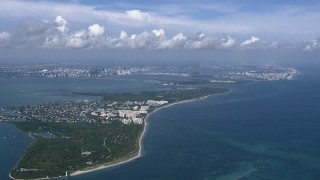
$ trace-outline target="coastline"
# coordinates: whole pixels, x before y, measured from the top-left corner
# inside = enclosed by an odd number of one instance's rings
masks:
[[[143,129],[142,133],[136,138],[136,141],[138,141],[138,149],[137,149],[122,157],[113,161],[98,165],[92,167],[88,167],[81,170],[78,170],[69,174],[68,176],[76,176],[104,169],[113,167],[124,164],[137,159],[143,156],[143,143],[142,143],[146,133],[148,130],[148,122],[147,122],[150,115],[156,112],[161,109],[169,107],[175,105],[205,99],[209,97],[209,96],[226,94],[231,92],[230,88],[229,91],[221,93],[212,94],[196,98],[179,101],[172,103],[170,103],[161,107],[155,108],[152,112],[148,113],[144,120]],[[55,177],[47,177],[37,178],[40,179],[55,179],[65,177],[63,176],[57,176]],[[10,171],[9,176],[10,178],[15,180],[19,180],[19,179],[12,177],[11,173]],[[36,140],[30,134],[26,134],[34,140],[32,141]]]
[[[76,176],[92,172],[104,169],[109,168],[127,163],[137,159],[141,157],[142,155],[143,149],[143,145],[142,143],[145,135],[148,129],[148,124],[147,122],[150,115],[156,112],[161,109],[169,107],[174,105],[181,104],[194,101],[201,100],[208,98],[209,96],[216,95],[226,94],[231,92],[231,90],[227,91],[229,92],[220,93],[216,94],[208,95],[202,97],[186,100],[180,101],[173,103],[157,108],[151,112],[145,117],[144,124],[143,132],[139,138],[139,148],[138,155],[135,156],[130,158],[123,161],[117,162],[115,164],[105,165],[101,165],[96,168],[85,170],[79,170],[75,172],[70,174],[70,176]]]
[[[33,136],[28,133],[26,133],[18,128],[13,124],[9,122],[4,122],[10,124],[16,129],[21,132],[25,134],[30,138],[32,139],[32,141],[29,146],[35,142],[36,140]],[[10,179],[15,180],[21,180],[13,177],[12,178],[11,172],[10,172],[8,176],[9,176]],[[15,168],[20,160],[21,160],[25,152],[23,154],[19,159],[17,163],[14,167]],[[42,179],[46,179],[44,178],[39,178]]]

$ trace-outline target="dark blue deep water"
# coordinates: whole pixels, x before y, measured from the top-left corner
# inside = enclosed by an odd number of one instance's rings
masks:
[[[160,110],[152,115],[149,120],[149,128],[144,140],[144,156],[139,159],[124,165],[71,178],[75,180],[86,179],[143,179],[147,180],[170,179],[219,179],[223,180],[238,179],[320,179],[320,80],[318,75],[306,72],[293,81],[258,82],[244,85],[238,85],[230,87],[233,91],[225,95],[212,96],[207,99],[179,105]]]
[[[148,130],[143,141],[143,156],[136,160],[119,166],[69,178],[73,180],[92,179],[99,180],[116,179],[137,179],[141,180],[176,179],[183,180],[187,179],[206,180],[216,179],[220,180],[241,179],[320,179],[320,73],[307,71],[302,71],[300,75],[293,81],[254,82],[249,84],[235,85],[229,86],[232,92],[227,94],[212,96],[206,99],[177,105],[162,109],[152,114],[148,120]],[[8,146],[3,143],[1,138],[0,170],[1,174],[0,179],[4,179],[2,166],[11,169],[13,160],[14,162],[21,153],[21,149],[26,145]],[[0,124],[0,138],[7,135],[1,130],[14,130],[6,124]],[[15,158],[10,159],[10,163],[6,163],[5,154],[14,154]],[[2,146],[13,150],[2,152]],[[29,138],[23,137],[18,138],[22,141]]]

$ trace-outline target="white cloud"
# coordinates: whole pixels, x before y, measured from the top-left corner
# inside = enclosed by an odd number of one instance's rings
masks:
[[[140,3],[139,6],[146,11],[136,9],[138,6],[134,4],[112,3],[102,7],[98,6],[81,4],[81,2],[76,3],[68,1],[38,1],[16,0],[0,0],[1,4],[0,9],[0,17],[6,19],[15,20],[27,17],[39,17],[42,19],[51,19],[57,15],[67,18],[72,23],[90,24],[94,22],[102,26],[109,27],[116,26],[115,30],[124,29],[128,32],[134,32],[146,27],[150,30],[161,27],[167,30],[167,34],[176,34],[180,32],[187,34],[199,31],[209,32],[214,34],[219,33],[224,33],[236,35],[251,34],[267,35],[275,37],[280,37],[286,40],[297,40],[310,39],[319,36],[320,26],[318,22],[320,15],[318,12],[319,6],[306,5],[302,7],[296,6],[280,6],[268,11],[261,12],[255,11],[248,11],[240,3],[220,2],[208,2],[205,6],[198,2],[193,3],[173,4],[175,3],[155,5],[151,7]],[[66,32],[68,22],[63,23],[65,18],[57,19],[57,29],[62,32]],[[212,13],[212,18],[203,19],[199,12],[204,10]],[[214,12],[222,13],[222,16],[215,16]],[[164,11],[170,6],[170,12]],[[112,31],[111,27],[108,31]]]
[[[68,36],[64,37],[65,39],[65,47],[70,48],[95,48],[108,47],[113,46],[114,42],[111,42],[111,38],[107,38],[104,34],[104,27],[101,26],[97,24],[88,27],[88,31],[86,30],[82,30],[78,31],[68,34]]]
[[[310,45],[308,45],[302,50],[305,51],[312,51],[313,50]]]
[[[48,36],[46,38],[43,46],[46,47],[50,48],[51,47],[57,47],[61,40],[60,40],[58,36],[52,35]]]
[[[6,32],[1,32],[0,35],[0,42],[6,42],[10,40],[11,35],[9,33],[5,31]]]
[[[320,39],[317,39],[310,41],[306,43],[308,45],[305,45],[305,48],[304,46],[303,51],[310,51],[319,50],[320,48]]]
[[[57,30],[63,33],[68,31],[67,24],[68,24],[66,20],[61,16],[57,16],[54,22],[55,22],[55,23]]]
[[[6,32],[0,32],[0,47],[5,46],[10,42],[11,34],[9,34],[9,33],[5,31]]]
[[[184,33],[179,33],[173,37],[173,40],[176,41],[180,41],[187,40],[187,37],[182,34]]]
[[[84,48],[89,46],[89,44],[88,35],[86,31],[82,30],[83,31],[79,31],[74,33],[69,36],[66,43],[66,47],[75,48]]]
[[[260,38],[254,37],[256,36],[251,36],[251,38],[241,43],[241,47],[242,46],[248,45],[256,43],[260,41]]]
[[[88,27],[88,29],[90,33],[91,34],[95,36],[102,36],[104,33],[105,32],[104,27],[97,24],[95,24],[93,25]]]
[[[143,12],[140,10],[130,10],[126,11],[126,13],[130,19],[144,21],[148,21],[152,19],[150,15],[148,13],[144,12]]]
[[[154,36],[161,37],[165,36],[165,31],[162,29],[158,29],[160,30],[155,30],[151,31],[156,35]]]
[[[150,33],[146,31],[140,34],[131,36],[132,37],[130,41],[129,42],[131,48],[140,49],[153,49],[156,41],[155,35],[152,33]]]
[[[225,38],[222,39],[222,45],[224,48],[228,48],[234,46],[236,42],[237,41],[229,36],[227,36],[225,40]]]
[[[207,36],[201,32],[199,32],[190,37],[188,37],[186,42],[185,47],[189,49],[214,49],[216,47],[217,43],[216,39],[212,37]]]
[[[200,39],[202,39],[206,37],[206,35],[202,33],[200,33],[198,37]]]
[[[121,31],[119,37],[120,40],[127,40],[129,38],[127,32],[123,31]]]
[[[137,35],[136,34],[132,34],[130,37],[131,41],[132,40],[136,39]]]
[[[161,28],[134,34],[129,34],[125,31],[121,31],[118,37],[107,36],[104,26],[98,24],[94,24],[81,30],[74,31],[63,29],[58,30],[58,27],[65,27],[66,29],[67,21],[61,16],[57,18],[53,19],[53,23],[41,20],[29,18],[22,22],[13,32],[4,32],[0,33],[0,46],[5,46],[17,48],[25,47],[48,48],[95,48],[106,49],[111,48],[134,49],[217,49],[242,50],[253,50],[260,49],[264,50],[275,49],[290,49],[311,51],[320,49],[320,39],[302,43],[291,43],[265,42],[254,36],[251,36],[250,39],[246,40],[241,43],[237,43],[239,41],[229,36],[220,37],[216,37],[199,32],[192,35],[185,35],[181,32],[168,38],[165,30]]]
[[[156,49],[170,49],[174,48],[174,47],[176,44],[174,40],[170,39],[167,39],[160,41],[156,47]]]

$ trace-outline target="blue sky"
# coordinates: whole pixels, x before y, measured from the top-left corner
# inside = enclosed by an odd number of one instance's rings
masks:
[[[188,0],[166,0],[160,1],[152,0],[110,1],[86,0],[64,0],[46,1],[24,0],[0,0],[0,34],[0,46],[8,46],[13,47],[23,39],[23,43],[27,44],[29,40],[33,40],[32,44],[42,44],[33,39],[51,39],[67,44],[68,39],[79,43],[74,47],[89,47],[88,43],[78,42],[75,38],[90,36],[89,27],[97,23],[102,33],[109,41],[103,44],[111,44],[110,39],[119,37],[122,30],[131,38],[133,34],[145,41],[152,41],[150,33],[154,30],[163,30],[166,40],[174,39],[181,33],[179,37],[183,40],[193,38],[200,32],[211,39],[206,38],[206,45],[192,44],[186,44],[182,46],[195,47],[210,47],[215,46],[213,42],[220,38],[221,42],[229,40],[240,45],[245,42],[256,39],[256,42],[268,42],[271,47],[275,43],[310,42],[309,46],[318,47],[314,43],[320,36],[320,0],[293,0],[289,1],[271,0],[267,1],[249,0],[227,0],[223,1],[207,0],[192,1]],[[57,35],[52,28],[57,25],[55,21],[58,15],[66,22],[67,36]],[[162,44],[156,47],[178,47],[170,42],[162,39]],[[22,28],[31,30],[41,28],[33,31],[34,37],[30,37],[30,32],[22,32]],[[41,20],[49,25],[41,24]],[[24,33],[29,37],[21,37]],[[34,34],[39,31],[44,34]],[[142,34],[147,31],[149,34]],[[234,40],[228,39],[230,36]]]

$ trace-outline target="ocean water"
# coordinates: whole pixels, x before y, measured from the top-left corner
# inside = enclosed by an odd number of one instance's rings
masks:
[[[67,177],[72,180],[93,179],[97,180],[120,179],[144,179],[148,180],[169,179],[194,179],[198,180],[215,179],[221,180],[240,179],[320,179],[320,74],[316,71],[303,71],[295,80],[289,81],[255,82],[248,84],[242,84],[228,85],[232,92],[227,94],[211,96],[205,99],[177,105],[162,109],[152,114],[148,120],[148,129],[143,141],[143,156],[135,160],[125,164],[73,177]],[[152,88],[159,88],[152,85],[128,81],[129,82],[110,82],[111,87],[103,86],[99,83],[91,84],[90,88],[119,90],[130,85],[141,89]],[[0,126],[1,137],[8,133],[2,134],[2,129],[22,133],[2,122]],[[19,152],[1,142],[0,147],[8,147],[13,150],[8,153],[19,157]],[[4,162],[5,153],[0,153],[0,163]],[[57,95],[55,100],[62,100],[64,96]],[[6,169],[10,169],[13,165],[5,163]],[[22,135],[21,141],[28,138]],[[26,146],[19,145],[20,150]],[[70,92],[71,84],[69,90],[61,92]],[[5,171],[0,168],[1,174]],[[12,161],[18,160],[12,157]],[[113,83],[118,85],[112,86]],[[140,90],[136,88],[132,90]]]
[[[228,94],[213,96],[206,99],[169,107],[158,111],[151,115],[148,124],[148,130],[143,142],[144,146],[144,155],[140,158],[127,164],[74,177],[68,178],[73,180],[92,179],[103,180],[112,179],[143,179],[147,180],[170,179],[174,180],[195,179],[207,180],[216,179],[220,180],[245,179],[300,179],[320,179],[320,81],[318,74],[301,74],[296,80],[290,81],[256,82],[249,84],[231,86],[232,92]]]

